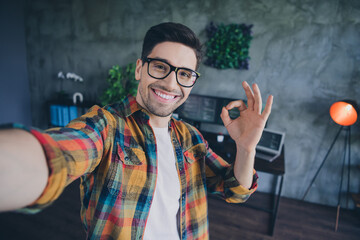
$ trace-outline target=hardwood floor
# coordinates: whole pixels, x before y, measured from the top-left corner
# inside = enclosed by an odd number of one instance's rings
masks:
[[[336,214],[336,208],[332,207],[309,203],[286,198],[281,198],[273,236],[268,235],[269,231],[270,214],[266,212],[257,210],[237,204],[228,204],[219,199],[209,198],[209,205],[210,236],[212,240],[220,240],[224,239],[229,240],[235,239],[248,240],[266,240],[270,239],[287,240],[351,240],[360,239],[360,214],[352,210],[341,209],[339,227],[337,232],[334,231]],[[248,204],[270,208],[271,200],[270,195],[262,193],[256,193],[246,202]]]
[[[60,197],[55,203],[38,214],[32,215],[13,213],[4,213],[0,214],[0,240],[18,240],[22,239],[31,240],[64,240],[87,239],[81,223],[80,214],[79,181],[76,181],[68,186]]]
[[[336,208],[308,203],[286,198],[281,198],[274,234],[273,236],[268,235],[270,215],[269,213],[257,210],[237,204],[230,204],[213,197],[209,197],[209,204],[210,240],[268,240],[272,239],[287,240],[351,240],[360,239],[360,214],[352,210],[347,210],[341,209],[339,227],[338,231],[334,232],[336,212]],[[4,213],[0,214],[0,240],[34,239],[39,240],[66,240],[85,239],[85,235],[80,221],[79,212],[80,203],[78,185],[78,181],[69,186],[55,204],[38,214],[34,215],[28,215],[13,213]],[[253,205],[269,207],[271,203],[269,195],[262,193],[255,193],[247,203]]]

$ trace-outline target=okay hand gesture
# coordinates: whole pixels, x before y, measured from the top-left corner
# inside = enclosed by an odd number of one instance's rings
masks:
[[[223,107],[221,114],[221,118],[225,126],[228,131],[230,136],[236,143],[240,147],[249,152],[254,150],[260,139],[267,120],[270,114],[273,101],[273,97],[271,94],[268,98],[263,112],[261,114],[262,106],[262,100],[260,90],[257,84],[253,84],[253,91],[251,88],[245,80],[242,84],[245,91],[247,98],[247,107],[242,100],[233,101],[229,103],[226,107]],[[235,119],[231,119],[229,115],[229,111],[235,107],[239,109],[240,113],[239,117]]]

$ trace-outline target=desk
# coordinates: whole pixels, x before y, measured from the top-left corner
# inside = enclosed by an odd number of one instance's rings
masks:
[[[244,204],[245,206],[271,213],[269,233],[272,236],[274,232],[275,225],[279,204],[282,189],[285,170],[284,161],[285,163],[284,154],[284,146],[282,149],[281,155],[271,162],[266,161],[255,157],[255,167],[256,171],[268,173],[276,176],[276,182],[275,191],[273,194],[273,205],[271,209],[257,207],[248,204]],[[217,140],[217,134],[206,132],[202,132],[203,136],[207,140],[209,145],[211,149],[230,163],[234,161],[236,153],[236,148],[235,143],[229,136],[225,135],[223,142],[219,143]]]

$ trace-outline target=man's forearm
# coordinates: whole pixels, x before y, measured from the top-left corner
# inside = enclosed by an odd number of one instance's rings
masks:
[[[38,199],[46,186],[48,179],[48,168],[45,156],[42,147],[36,138],[26,131],[18,129],[0,130],[0,211],[6,211],[13,210],[24,207],[32,203]]]
[[[237,149],[234,168],[234,174],[239,183],[244,187],[248,188],[248,189],[252,186],[253,176],[254,163],[255,155],[255,149],[245,149],[241,147],[241,146],[237,144]]]

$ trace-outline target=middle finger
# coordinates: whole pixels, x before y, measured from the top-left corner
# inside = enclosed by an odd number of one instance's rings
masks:
[[[262,100],[260,90],[257,84],[253,84],[254,96],[255,101],[254,104],[254,110],[259,114],[261,114],[262,106]]]
[[[247,97],[247,101],[248,109],[253,110],[254,110],[254,105],[255,101],[254,94],[251,88],[247,82],[245,80],[243,83],[243,87],[245,91],[245,93]]]

